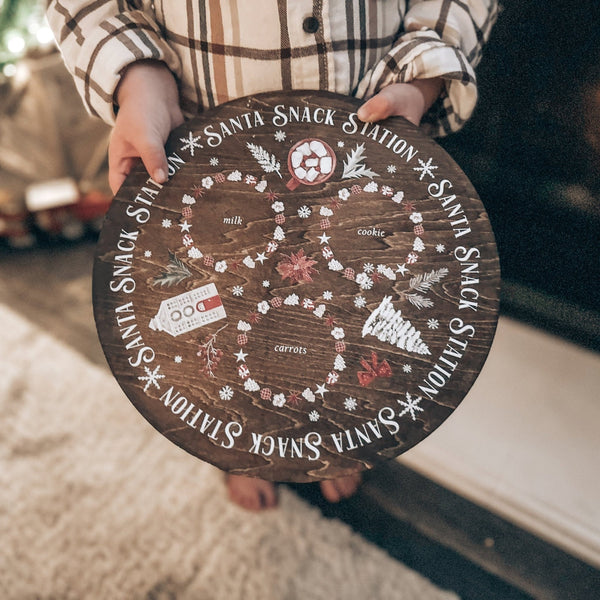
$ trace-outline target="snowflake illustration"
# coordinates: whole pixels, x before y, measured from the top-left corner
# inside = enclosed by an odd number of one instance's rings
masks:
[[[409,364],[404,364],[402,368],[403,372],[408,374],[412,372],[412,366]]]
[[[439,321],[436,319],[430,318],[427,323],[428,328],[434,330],[439,328]]]
[[[149,258],[153,257],[152,256],[152,252],[150,250],[146,250],[144,253],[144,257]]]
[[[352,411],[356,410],[358,404],[356,399],[352,397],[347,397],[344,401],[344,406],[347,410]]]
[[[354,299],[354,305],[358,308],[364,308],[366,305],[366,299],[363,297],[365,296],[359,296]]]
[[[423,397],[419,396],[413,399],[410,394],[406,391],[406,401],[398,400],[398,403],[405,407],[399,415],[401,417],[408,412],[411,416],[413,421],[417,420],[416,419],[415,412],[422,412],[425,410],[418,405],[421,401]]]
[[[270,286],[271,285],[269,280],[263,280],[262,282],[262,286],[265,288],[269,288]]]
[[[343,148],[345,144],[343,140],[342,142],[341,140],[337,142],[337,145],[339,148]]]
[[[226,385],[219,390],[219,396],[221,400],[225,400],[227,401],[231,400],[234,394],[233,389],[229,386]]]
[[[280,130],[279,130],[274,133],[274,137],[276,141],[280,142],[284,142],[287,136],[287,135],[284,131]]]
[[[421,159],[417,159],[421,166],[419,167],[413,167],[413,170],[421,173],[420,178],[419,176],[419,181],[422,181],[425,175],[429,175],[433,179],[435,179],[435,176],[432,171],[438,168],[438,166],[432,164],[432,158],[429,158],[427,162],[426,162]]]
[[[194,157],[194,152],[196,148],[203,148],[203,145],[199,143],[201,136],[195,137],[193,135],[190,131],[187,138],[180,138],[180,141],[183,142],[183,146],[179,149],[182,151],[185,150],[189,151],[191,156]]]
[[[138,376],[138,380],[142,381],[146,381],[144,392],[147,392],[150,386],[152,385],[159,389],[160,387],[158,380],[166,378],[164,374],[159,373],[160,369],[160,365],[156,365],[158,366],[152,372],[146,365],[144,367],[146,374],[145,376]]]
[[[440,244],[442,243],[435,245],[435,248],[438,253],[444,253],[446,249],[444,244]]]
[[[386,273],[388,267],[386,265],[382,264],[378,264],[377,267],[377,272],[380,274],[385,274],[385,271]]]
[[[304,205],[298,209],[298,216],[303,219],[310,217],[312,211],[311,210],[308,206]]]
[[[219,165],[219,158],[215,157],[211,157],[209,162],[210,166],[211,166],[215,167]]]
[[[316,422],[318,421],[320,416],[318,412],[314,410],[309,413],[308,417],[311,422]]]
[[[162,220],[162,227],[165,228],[169,228],[172,226],[172,222],[170,219],[166,219],[166,218]]]
[[[330,291],[324,291],[322,295],[323,299],[326,300],[332,300],[333,296],[333,293]]]
[[[369,274],[373,273],[375,267],[374,266],[372,263],[365,263],[363,266],[363,270],[364,272]]]
[[[232,293],[234,296],[239,297],[243,296],[244,290],[243,286],[242,286],[237,285],[232,288]]]
[[[181,364],[183,359],[182,358],[180,355],[176,355],[174,358],[174,362],[177,364]]]
[[[392,174],[396,173],[397,169],[397,168],[395,165],[391,164],[389,166],[388,164],[387,171],[388,173]]]

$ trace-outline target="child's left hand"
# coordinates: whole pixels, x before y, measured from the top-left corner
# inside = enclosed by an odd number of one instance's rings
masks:
[[[359,109],[357,114],[359,119],[366,122],[374,122],[393,116],[401,116],[418,126],[424,114],[428,110],[438,97],[444,84],[442,78],[420,79],[407,83],[395,83],[384,88],[377,94],[364,103]]]

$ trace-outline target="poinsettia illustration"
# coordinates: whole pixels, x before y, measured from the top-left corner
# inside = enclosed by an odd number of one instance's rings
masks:
[[[284,280],[289,278],[293,283],[306,282],[312,282],[312,275],[319,272],[312,267],[317,262],[304,254],[303,249],[300,249],[296,254],[284,255],[284,259],[279,262],[276,268]]]

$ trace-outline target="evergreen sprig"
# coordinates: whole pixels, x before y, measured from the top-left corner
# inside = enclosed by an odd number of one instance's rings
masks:
[[[351,152],[346,154],[347,159],[343,163],[344,169],[343,167],[342,179],[351,178],[369,177],[371,178],[376,177],[379,175],[367,167],[363,162],[366,158],[364,143],[356,146]]]
[[[266,173],[270,173],[274,172],[278,174],[281,179],[282,177],[280,172],[281,164],[276,159],[275,155],[271,154],[261,146],[258,146],[247,141],[247,146],[253,156]]]
[[[170,249],[169,252],[169,263],[164,271],[158,276],[154,277],[153,281],[153,285],[158,285],[170,287],[181,282],[192,275],[191,271],[188,268]]]

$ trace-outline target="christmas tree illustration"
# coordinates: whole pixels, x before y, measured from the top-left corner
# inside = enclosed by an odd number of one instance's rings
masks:
[[[421,334],[412,324],[409,320],[403,318],[401,314],[401,310],[396,310],[393,306],[390,296],[385,296],[379,305],[371,314],[364,324],[362,331],[362,337],[369,335],[375,336],[378,340],[389,343],[401,349],[423,355],[431,355],[429,348],[421,338]]]

